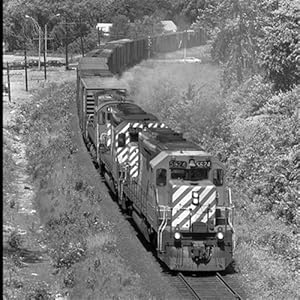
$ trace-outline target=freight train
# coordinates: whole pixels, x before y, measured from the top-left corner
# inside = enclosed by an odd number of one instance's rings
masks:
[[[146,58],[156,51],[172,51],[177,49],[184,32],[172,35],[153,37],[150,43],[148,38],[134,41],[130,40],[114,41],[82,58],[77,68],[77,103],[79,119],[83,137],[90,152],[102,175],[113,192],[122,210],[130,215],[147,241],[153,245],[159,259],[167,265],[170,270],[187,271],[223,271],[231,264],[233,258],[234,242],[233,209],[230,190],[226,186],[224,179],[225,168],[218,159],[205,151],[198,145],[184,139],[182,135],[174,131],[152,114],[145,111],[131,100],[126,83],[114,75]],[[200,33],[195,33],[190,41],[190,47],[203,43]]]

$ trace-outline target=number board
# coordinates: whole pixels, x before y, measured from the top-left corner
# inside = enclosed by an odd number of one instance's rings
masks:
[[[199,168],[211,168],[211,161],[196,161],[196,166]]]
[[[187,167],[187,163],[188,162],[184,161],[171,160],[169,163],[169,167],[172,168],[185,168]]]
[[[128,131],[131,133],[137,133],[142,131],[142,129],[141,128],[137,128],[129,127]]]

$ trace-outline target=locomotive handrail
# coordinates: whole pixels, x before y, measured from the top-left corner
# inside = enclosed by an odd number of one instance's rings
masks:
[[[231,188],[229,186],[228,190],[229,202],[232,208],[235,208],[234,204],[232,202],[231,192]]]
[[[162,208],[163,215],[163,219],[158,229],[158,250],[161,251],[162,251],[162,234],[167,224],[167,211],[171,210],[170,207],[162,205],[160,205],[159,208],[160,211]]]
[[[156,204],[159,205],[158,198],[158,190],[156,187],[155,192]]]
[[[105,102],[96,107],[95,108],[95,113],[98,113],[99,110],[108,105],[112,105],[122,103],[127,103],[125,102],[131,103],[131,101],[124,99],[126,100],[124,100],[113,101]]]
[[[230,206],[229,209],[233,211],[234,210],[235,208],[234,204],[232,202],[231,192],[231,188],[228,188],[229,202]],[[234,232],[233,221],[233,212],[232,213],[232,223],[228,225],[230,225],[232,228]],[[230,221],[228,218],[228,222],[230,223]]]
[[[229,186],[228,190],[229,202],[230,206],[229,208],[231,211],[232,223],[229,217],[228,219],[228,223],[231,228],[232,232],[233,249],[233,252],[236,246],[235,231],[235,229],[233,225],[234,221],[233,216],[234,218],[234,211],[235,207],[232,202],[231,192],[231,188]]]

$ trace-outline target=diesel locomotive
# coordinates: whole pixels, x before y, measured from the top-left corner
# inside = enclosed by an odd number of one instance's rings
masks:
[[[84,139],[95,161],[123,211],[130,215],[147,241],[153,245],[159,259],[167,265],[170,270],[187,271],[223,271],[232,263],[234,246],[233,208],[230,191],[227,187],[224,179],[225,169],[222,163],[215,157],[203,150],[200,146],[185,139],[181,134],[174,131],[152,114],[145,111],[130,99],[127,85],[119,78],[115,77],[109,66],[109,60],[106,52],[101,58],[101,50],[97,55],[82,58],[77,68],[77,103],[80,125]],[[116,41],[114,45],[126,44],[124,40],[120,42]],[[140,56],[135,61],[140,61]],[[130,54],[126,54],[130,59]]]

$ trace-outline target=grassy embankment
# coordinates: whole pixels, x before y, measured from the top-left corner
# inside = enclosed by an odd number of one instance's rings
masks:
[[[103,222],[100,199],[97,191],[86,182],[85,174],[81,174],[76,155],[81,146],[79,136],[78,128],[72,128],[71,123],[75,113],[75,89],[74,84],[57,85],[51,84],[49,86],[39,91],[31,101],[19,108],[15,124],[10,130],[17,132],[23,131],[27,147],[28,171],[32,177],[36,188],[36,195],[35,204],[44,226],[43,235],[43,241],[47,246],[55,276],[63,290],[68,291],[71,299],[137,299],[149,299],[148,293],[142,289],[139,277],[126,266],[118,254],[115,245],[116,237],[112,234],[110,226]],[[4,143],[4,170],[5,178],[4,185],[7,190],[14,177],[14,167],[11,163],[8,145]],[[51,286],[48,291],[44,290],[44,296],[51,291]],[[42,293],[36,289],[31,294]]]
[[[210,65],[158,65],[146,62],[144,67],[137,67],[129,74],[124,74],[129,82],[136,101],[147,110],[155,114],[168,125],[179,132],[183,132],[186,138],[195,142],[216,155],[227,164],[227,177],[233,192],[233,198],[236,208],[236,218],[237,244],[235,256],[240,279],[251,299],[296,299],[299,295],[299,272],[297,242],[297,199],[296,194],[297,178],[296,173],[298,161],[299,145],[297,141],[297,123],[296,108],[299,97],[299,89],[285,95],[273,96],[268,86],[257,80],[248,87],[236,91],[225,99],[221,95],[221,91],[218,68]],[[267,115],[265,122],[254,115]]]

